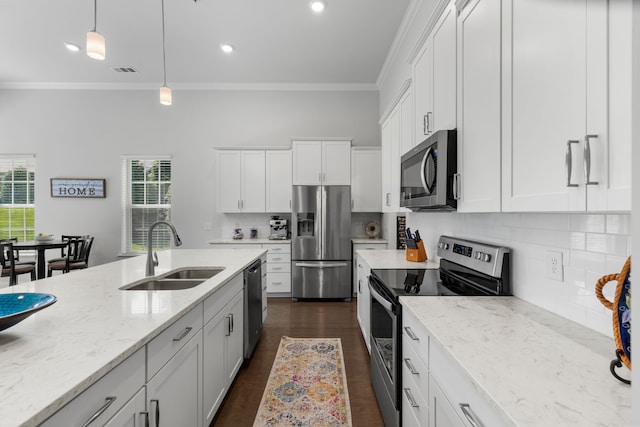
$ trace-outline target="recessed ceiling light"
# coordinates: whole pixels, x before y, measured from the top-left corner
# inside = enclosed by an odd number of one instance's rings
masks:
[[[64,44],[67,49],[72,52],[77,52],[81,50],[80,46],[71,42],[69,42],[65,41]]]
[[[221,44],[220,47],[224,53],[230,53],[234,51],[234,46],[229,44]]]
[[[313,0],[309,3],[311,8],[315,13],[319,13],[323,11],[326,7],[326,2],[323,0]]]

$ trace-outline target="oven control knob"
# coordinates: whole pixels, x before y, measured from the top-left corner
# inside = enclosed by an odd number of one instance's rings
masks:
[[[439,242],[438,245],[439,248],[444,250],[448,250],[449,248],[449,244],[444,242]]]
[[[480,260],[481,260],[482,256],[482,253],[480,252],[476,252],[475,255],[475,259]]]
[[[489,262],[491,259],[491,255],[487,253],[483,253],[482,256],[482,261],[487,262]]]

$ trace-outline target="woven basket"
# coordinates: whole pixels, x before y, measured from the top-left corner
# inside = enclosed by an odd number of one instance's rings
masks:
[[[613,316],[613,329],[616,346],[616,358],[610,363],[610,370],[614,377],[627,384],[631,384],[628,380],[621,378],[615,371],[616,368],[621,368],[623,364],[631,371],[631,257],[629,257],[623,267],[621,273],[606,275],[601,277],[596,284],[595,291],[597,297],[604,306],[612,311]],[[605,285],[615,280],[617,284],[614,301],[610,301],[604,296],[602,291]]]

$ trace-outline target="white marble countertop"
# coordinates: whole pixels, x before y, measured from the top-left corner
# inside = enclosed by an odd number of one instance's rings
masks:
[[[253,239],[249,238],[238,239],[226,238],[216,238],[208,241],[209,244],[288,244],[292,243],[290,239],[277,240],[273,240],[266,238],[257,238]]]
[[[414,313],[432,335],[431,344],[440,346],[453,362],[462,368],[475,387],[502,415],[507,425],[526,427],[596,426],[627,427],[631,425],[631,387],[623,384],[614,378],[609,371],[609,363],[614,357],[614,340],[514,297],[401,297],[402,306]]]
[[[155,273],[159,275],[179,267],[190,266],[222,266],[226,269],[200,285],[190,289],[175,291],[120,291],[119,287],[145,277],[146,256],[141,256],[7,288],[0,289],[0,293],[41,292],[56,295],[57,302],[8,329],[0,332],[0,423],[3,427],[36,426],[46,419],[122,361],[143,346],[167,327],[267,251],[262,249],[199,250],[175,249],[158,253],[159,263]]]
[[[439,262],[436,260],[428,260],[424,262],[416,262],[406,261],[405,250],[390,250],[359,250],[355,252],[361,256],[371,269],[399,269],[403,268],[412,269],[435,269],[439,268]]]
[[[352,237],[351,239],[352,243],[357,244],[386,244],[387,240],[380,238],[358,237]]]

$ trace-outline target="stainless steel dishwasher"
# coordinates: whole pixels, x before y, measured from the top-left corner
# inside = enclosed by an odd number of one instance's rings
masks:
[[[263,325],[262,320],[262,267],[261,260],[257,260],[244,270],[244,323],[245,327],[244,336],[244,358],[249,360],[261,335]]]

